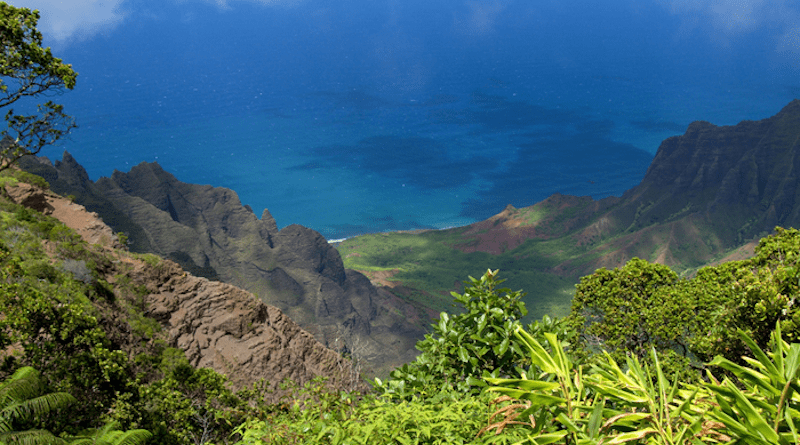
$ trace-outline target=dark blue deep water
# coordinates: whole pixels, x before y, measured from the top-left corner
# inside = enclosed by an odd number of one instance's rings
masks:
[[[662,139],[683,133],[690,121],[703,120],[722,125],[771,116],[800,93],[800,7],[787,2],[717,0],[701,2],[658,0],[367,0],[227,1],[117,1],[118,22],[68,34],[55,32],[59,16],[47,15],[49,0],[11,3],[43,9],[46,43],[80,73],[76,89],[58,98],[81,125],[68,140],[42,153],[55,160],[69,150],[95,179],[146,161],[156,161],[182,181],[232,188],[258,215],[267,207],[281,227],[295,222],[316,229],[330,239],[368,232],[461,225],[491,216],[508,204],[527,207],[556,192],[601,197],[617,195],[639,183]]]

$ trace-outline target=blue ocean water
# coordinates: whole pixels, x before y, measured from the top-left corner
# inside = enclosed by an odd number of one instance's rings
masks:
[[[63,150],[70,151],[95,179],[146,161],[156,161],[182,181],[232,188],[258,215],[267,207],[281,226],[296,223],[316,229],[330,239],[370,232],[462,225],[497,214],[508,204],[526,207],[556,193],[602,197],[620,194],[640,182],[661,140],[682,133],[694,119],[722,125],[771,116],[800,94],[800,33],[797,26],[800,8],[782,4],[780,12],[761,1],[716,1],[716,9],[678,0],[541,1],[503,0],[378,0],[234,1],[122,1],[123,20],[114,26],[66,40],[49,39],[55,53],[79,71],[78,87],[58,99],[81,125],[68,140],[42,153],[58,160]]]

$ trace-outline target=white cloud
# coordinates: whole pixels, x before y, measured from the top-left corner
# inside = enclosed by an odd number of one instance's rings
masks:
[[[14,6],[40,10],[41,16],[38,28],[46,38],[61,42],[89,37],[99,32],[114,28],[126,18],[126,13],[122,6],[125,0],[4,0]],[[224,9],[230,8],[232,3],[243,2],[259,3],[268,6],[279,6],[288,7],[297,5],[305,0],[161,0],[165,2],[174,1],[178,3],[199,2],[208,2],[213,3]]]
[[[659,0],[666,5],[672,13],[682,16],[685,24],[692,28],[696,28],[706,23],[711,25],[716,32],[729,37],[733,35],[753,31],[765,26],[777,27],[781,28],[786,27],[800,16],[800,9],[796,6],[792,6],[785,0]]]
[[[22,7],[40,10],[41,16],[38,28],[47,38],[63,41],[73,38],[91,35],[103,30],[112,28],[125,19],[120,7],[123,0],[7,0],[7,3],[17,7]]]
[[[493,31],[495,23],[498,17],[506,8],[507,4],[499,0],[494,0],[490,2],[470,0],[466,4],[470,12],[466,16],[455,20],[456,27],[462,32],[471,35],[484,35]]]

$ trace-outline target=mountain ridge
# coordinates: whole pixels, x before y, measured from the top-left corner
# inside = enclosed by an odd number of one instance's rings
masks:
[[[171,261],[129,253],[112,231],[95,213],[89,212],[81,205],[35,185],[20,182],[0,186],[0,198],[55,218],[76,232],[85,243],[85,250],[72,250],[84,252],[84,259],[68,259],[69,266],[60,266],[77,272],[85,280],[108,282],[106,302],[93,302],[101,324],[120,350],[132,356],[153,348],[161,341],[182,351],[191,366],[198,368],[206,367],[226,376],[236,389],[248,388],[265,378],[269,382],[269,400],[274,403],[285,393],[278,385],[288,379],[301,385],[319,377],[327,378],[332,386],[359,388],[362,384],[358,364],[344,358],[337,352],[321,344],[276,307],[265,304],[252,294],[232,285],[193,276]],[[129,312],[132,304],[161,326],[157,329],[136,330],[137,316]],[[48,240],[42,242],[56,265],[64,260],[61,252]],[[97,274],[91,276],[90,267]]]
[[[324,344],[357,354],[376,372],[381,373],[411,360],[416,355],[415,342],[424,335],[426,323],[431,313],[371,284],[361,273],[345,269],[339,253],[316,231],[294,224],[277,231],[277,224],[266,208],[259,220],[250,208],[242,205],[234,191],[210,186],[183,183],[155,163],[141,163],[126,173],[115,171],[111,176],[89,181],[85,171],[70,154],[65,153],[62,160],[52,163],[45,159],[25,161],[23,167],[44,177],[56,192],[75,195],[75,200],[113,223],[114,230],[127,233],[132,250],[157,254],[175,261],[191,273],[238,286],[256,294],[265,302],[278,307]]]

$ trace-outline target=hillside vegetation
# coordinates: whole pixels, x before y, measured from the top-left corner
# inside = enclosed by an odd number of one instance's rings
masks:
[[[700,269],[693,279],[681,278],[668,267],[636,258],[618,269],[601,269],[581,279],[568,316],[527,323],[523,293],[502,287],[501,272],[491,270],[471,279],[449,296],[455,309],[440,314],[430,333],[418,345],[418,359],[394,370],[388,379],[374,381],[372,390],[344,391],[316,379],[298,385],[286,380],[277,399],[265,384],[233,390],[232,381],[211,369],[192,366],[183,350],[173,348],[161,322],[148,316],[155,308],[148,289],[137,283],[136,263],[157,270],[169,267],[162,259],[89,244],[59,221],[3,198],[0,202],[0,295],[2,299],[0,392],[23,385],[33,390],[15,395],[12,404],[51,400],[32,411],[0,411],[2,442],[19,444],[22,437],[37,435],[47,443],[145,443],[334,444],[631,443],[797,443],[800,412],[800,315],[796,302],[800,289],[800,231],[782,228],[760,242],[752,258]],[[46,184],[21,172],[3,178],[4,191],[19,185],[19,179]]]

